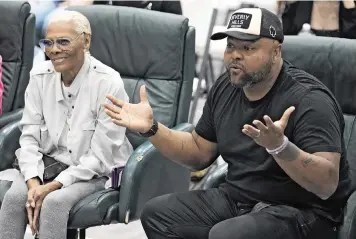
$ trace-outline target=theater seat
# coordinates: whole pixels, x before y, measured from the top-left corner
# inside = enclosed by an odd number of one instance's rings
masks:
[[[97,5],[96,6],[70,7],[70,9],[79,11],[89,19],[92,30],[92,41],[90,53],[99,60],[118,71],[123,78],[125,87],[131,102],[138,103],[140,86],[146,85],[147,95],[157,120],[168,127],[183,131],[191,132],[194,127],[187,123],[190,103],[195,66],[195,29],[188,26],[188,19],[182,16],[135,8]],[[75,230],[81,229],[80,239],[85,237],[84,229],[94,226],[113,223],[128,223],[139,218],[143,206],[149,199],[164,194],[189,190],[190,171],[163,157],[148,140],[133,132],[127,131],[127,136],[135,149],[124,170],[120,188],[111,188],[98,192],[83,199],[71,210],[68,227]],[[0,131],[0,155],[6,157],[1,157],[0,164],[0,170],[10,167],[14,157],[14,150],[19,147],[18,142],[20,134],[18,127],[19,122],[13,122]],[[3,181],[0,185],[0,198],[9,187],[9,183]],[[69,232],[69,238],[76,238],[74,233]]]
[[[34,55],[35,37],[35,15],[30,12],[31,8],[29,3],[24,1],[0,1],[0,55],[2,55],[3,61],[3,69],[2,80],[4,84],[3,107],[3,113],[0,117],[0,129],[4,126],[11,122],[18,120],[22,117],[22,109],[24,106],[24,96],[25,90],[29,81],[29,73],[32,68]]]
[[[289,61],[296,66],[306,71],[315,76],[320,80],[332,91],[339,103],[344,114],[345,124],[344,137],[347,153],[347,159],[351,169],[353,192],[348,201],[345,207],[345,212],[343,222],[339,229],[338,239],[356,239],[356,138],[356,57],[356,42],[353,40],[338,38],[319,37],[309,36],[286,36],[282,51],[283,58]],[[202,186],[203,189],[213,188],[225,181],[227,170],[227,164],[223,164],[206,176],[206,180]]]

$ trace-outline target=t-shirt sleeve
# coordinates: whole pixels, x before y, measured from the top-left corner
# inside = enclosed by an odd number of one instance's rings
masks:
[[[212,109],[213,105],[212,92],[214,90],[210,90],[206,101],[204,106],[202,115],[197,124],[195,128],[196,133],[203,138],[209,141],[216,143],[217,139],[216,135]]]
[[[322,152],[337,152],[342,153],[343,128],[343,118],[342,113],[336,101],[325,92],[321,90],[312,90],[307,94],[296,108],[294,121],[295,125],[293,132],[294,138],[294,143],[302,150],[309,153]]]

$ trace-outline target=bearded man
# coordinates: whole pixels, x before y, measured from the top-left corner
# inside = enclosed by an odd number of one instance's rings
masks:
[[[106,105],[106,112],[116,124],[136,131],[147,137],[158,150],[170,160],[195,170],[204,169],[214,162],[219,154],[228,164],[228,171],[225,183],[214,189],[192,191],[161,196],[153,199],[146,204],[141,216],[142,225],[149,239],[209,239],[267,239],[309,239],[313,238],[336,239],[338,226],[342,217],[342,210],[350,193],[350,179],[343,138],[344,121],[341,109],[331,92],[319,80],[282,59],[281,52],[281,45],[284,39],[282,24],[276,15],[262,8],[245,8],[234,12],[226,29],[211,36],[213,40],[228,38],[224,58],[227,71],[216,82],[210,91],[201,117],[193,133],[174,131],[157,122],[154,117],[143,87],[141,91],[141,103],[133,104],[108,96],[115,105]]]

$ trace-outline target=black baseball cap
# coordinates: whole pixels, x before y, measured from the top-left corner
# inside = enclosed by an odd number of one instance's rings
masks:
[[[233,13],[230,19],[225,31],[217,32],[211,36],[211,40],[220,40],[225,38],[229,36],[235,38],[242,40],[252,41],[257,40],[263,37],[269,38],[277,40],[282,43],[284,39],[283,28],[282,23],[277,15],[268,10],[264,8],[241,8]]]

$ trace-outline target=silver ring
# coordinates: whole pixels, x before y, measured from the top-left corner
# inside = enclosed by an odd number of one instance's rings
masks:
[[[29,208],[31,207],[30,203],[26,203],[26,207]]]
[[[258,135],[254,137],[257,138],[259,137],[261,133],[259,129],[258,134]]]

